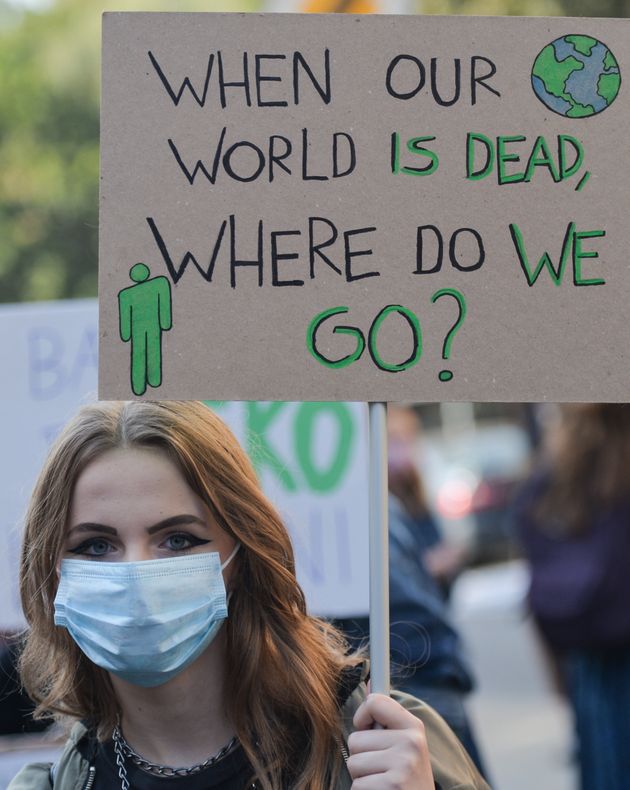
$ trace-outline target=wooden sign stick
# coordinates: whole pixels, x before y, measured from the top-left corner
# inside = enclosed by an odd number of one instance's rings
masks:
[[[369,402],[368,406],[369,414],[369,476],[370,496],[369,511],[370,599],[370,637],[371,691],[389,695],[390,683],[389,660],[389,569],[388,532],[388,486],[386,404],[381,402]]]

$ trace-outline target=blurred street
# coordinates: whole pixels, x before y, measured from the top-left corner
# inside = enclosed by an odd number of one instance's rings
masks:
[[[478,690],[471,698],[470,711],[496,790],[573,790],[577,785],[570,759],[571,743],[571,726],[569,713],[552,689],[530,624],[524,617],[523,597],[527,582],[524,566],[518,562],[467,571],[461,576],[454,591],[454,614],[466,644],[478,683]]]

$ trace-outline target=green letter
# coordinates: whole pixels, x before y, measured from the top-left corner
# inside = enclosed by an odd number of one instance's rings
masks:
[[[305,402],[300,405],[295,422],[295,442],[296,456],[310,489],[322,493],[331,491],[338,487],[347,469],[354,437],[354,427],[352,417],[347,406],[339,402]],[[314,443],[313,439],[317,416],[327,414],[337,422],[337,443],[327,468],[316,468],[314,461],[313,454]]]
[[[526,137],[522,135],[514,136],[501,136],[497,137],[497,173],[499,185],[511,183],[518,183],[524,180],[524,172],[518,172],[511,175],[505,173],[505,162],[516,162],[520,161],[520,155],[513,153],[506,153],[505,146],[507,143],[518,142],[526,142]]]
[[[420,144],[422,143],[436,140],[436,136],[425,136],[410,138],[406,143],[407,150],[411,153],[427,157],[430,161],[424,168],[418,168],[407,166],[400,167],[399,140],[399,133],[395,132],[392,136],[391,163],[392,171],[395,175],[401,172],[408,175],[417,176],[423,176],[430,175],[438,169],[439,163],[439,159],[436,153]]]
[[[575,286],[583,286],[604,285],[606,281],[602,278],[598,278],[586,279],[582,277],[581,262],[584,259],[596,259],[600,257],[597,251],[583,251],[581,243],[583,239],[604,237],[607,233],[602,230],[592,230],[594,231],[576,232],[574,235],[573,260],[574,274],[574,282]]]
[[[559,169],[559,174],[560,180],[565,180],[577,173],[583,163],[584,153],[581,143],[575,138],[569,135],[559,134],[558,139]],[[566,161],[565,144],[568,143],[574,147],[576,156],[574,163],[567,168]]]
[[[543,269],[546,267],[555,286],[561,285],[567,260],[571,251],[574,237],[575,223],[569,223],[563,242],[560,261],[557,270],[554,267],[548,252],[544,252],[533,272],[530,267],[524,243],[522,233],[516,224],[510,224],[509,228],[521,267],[525,274],[529,287],[533,286]]]
[[[403,371],[415,365],[422,356],[422,337],[421,328],[417,317],[412,311],[400,305],[388,305],[380,311],[374,320],[369,331],[368,340],[368,347],[370,355],[376,366],[381,370],[388,372],[398,372]],[[384,361],[378,351],[376,342],[380,327],[384,320],[391,313],[398,313],[403,316],[411,327],[413,338],[413,346],[411,354],[404,362],[397,364],[391,364]]]
[[[398,174],[400,170],[399,137],[399,132],[393,132],[391,138],[391,168],[393,174]]]
[[[365,340],[362,332],[356,327],[351,326],[347,327],[334,326],[333,333],[348,334],[356,336],[357,340],[357,344],[354,352],[337,360],[331,360],[321,354],[316,346],[316,333],[323,322],[332,316],[349,312],[349,307],[339,306],[341,307],[331,308],[320,313],[311,322],[307,330],[307,336],[306,341],[309,352],[322,364],[328,367],[335,368],[342,368],[351,364],[355,361],[360,358],[365,348]]]
[[[524,180],[529,183],[532,179],[536,167],[543,166],[547,167],[552,177],[553,181],[557,183],[561,180],[557,171],[548,146],[544,137],[540,135],[537,139],[529,159]],[[540,153],[542,153],[542,158],[537,158]]]
[[[247,451],[259,475],[264,465],[268,465],[287,490],[292,492],[297,490],[296,482],[290,473],[285,462],[280,459],[270,445],[267,436],[270,424],[287,405],[282,402],[275,402],[265,403],[252,401],[246,404],[247,425],[246,434]]]
[[[481,134],[468,133],[467,138],[467,148],[466,165],[467,173],[466,178],[473,181],[480,180],[488,176],[492,172],[494,165],[494,147],[492,141],[487,137]],[[486,162],[484,166],[476,172],[474,169],[475,147],[475,142],[480,142],[486,147]]]

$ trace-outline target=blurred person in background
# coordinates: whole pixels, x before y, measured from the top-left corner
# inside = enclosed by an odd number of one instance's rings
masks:
[[[445,540],[435,519],[430,511],[422,479],[416,463],[416,455],[422,428],[419,416],[412,407],[390,404],[388,408],[387,424],[388,436],[388,482],[390,494],[397,499],[412,527],[417,545],[427,572],[433,577],[447,599],[453,582],[462,569],[465,559],[463,550],[450,544]]]
[[[458,633],[450,621],[444,589],[449,587],[461,566],[461,555],[446,546],[435,521],[428,510],[422,482],[414,460],[420,429],[419,419],[412,408],[388,405],[388,437],[390,498],[388,507],[389,539],[390,654],[392,665],[392,685],[399,690],[419,696],[437,710],[455,733],[484,777],[488,778],[465,707],[465,697],[473,688],[473,677],[466,661]],[[334,623],[343,630],[352,645],[356,647],[369,640],[369,617],[338,619]]]
[[[555,428],[550,432],[546,457],[517,497],[514,509],[517,530],[531,568],[529,604],[540,634],[553,656],[575,716],[581,786],[585,790],[627,790],[630,784],[630,407],[626,405],[595,404],[563,405]]]
[[[52,719],[34,720],[32,715],[35,707],[34,702],[28,697],[21,684],[17,668],[19,652],[19,638],[12,634],[0,634],[0,736],[36,732],[46,729]]]

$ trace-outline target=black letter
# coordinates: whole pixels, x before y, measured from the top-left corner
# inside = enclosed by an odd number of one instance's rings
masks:
[[[291,153],[292,149],[292,145],[289,139],[281,135],[271,135],[269,143],[269,183],[273,182],[274,178],[274,164],[278,165],[290,175],[291,175],[291,171],[287,165],[283,164],[282,160],[286,159]],[[274,144],[275,140],[280,140],[285,142],[285,151],[279,156],[275,154],[275,148]]]
[[[301,64],[325,104],[330,104],[332,96],[331,89],[330,60],[330,54],[329,49],[325,49],[324,54],[325,80],[325,89],[318,83],[310,67],[300,52],[294,52],[293,63],[294,97],[295,104],[299,105],[299,77],[298,64]]]
[[[202,96],[199,96],[193,87],[188,76],[185,77],[177,93],[175,93],[154,56],[150,50],[148,54],[153,66],[176,107],[177,107],[186,87],[189,89],[193,97],[202,108],[205,104],[206,98],[214,60],[214,54],[209,55],[205,81]]]
[[[475,105],[477,100],[477,83],[499,97],[501,96],[499,91],[486,84],[486,81],[496,74],[497,70],[495,64],[490,60],[482,56],[473,56],[471,60],[471,99],[472,105]],[[479,77],[476,76],[476,66],[478,61],[486,63],[490,66],[490,71]]]
[[[276,76],[267,76],[261,74],[261,62],[263,58],[270,59],[286,59],[286,55],[282,54],[255,54],[255,73],[257,100],[258,106],[283,107],[289,106],[286,100],[278,101],[262,101],[260,91],[261,83],[265,81],[276,81],[281,82],[283,78]]]
[[[234,179],[243,182],[250,182],[256,180],[265,167],[265,158],[263,153],[257,146],[250,142],[246,141],[242,141],[234,144],[227,150],[223,158],[223,165],[227,174]],[[247,177],[238,175],[231,166],[231,155],[240,147],[248,147],[254,150],[258,157],[258,166],[252,175]]]
[[[460,228],[452,235],[449,246],[449,256],[453,267],[461,271],[473,271],[479,269],[483,264],[485,260],[485,251],[483,241],[481,235],[475,230],[471,228]],[[477,261],[473,264],[466,266],[459,263],[456,254],[456,245],[458,236],[463,233],[469,233],[473,235],[477,242],[479,250],[479,256]]]
[[[415,96],[424,87],[426,76],[425,68],[422,62],[414,56],[401,54],[395,57],[390,63],[387,70],[386,81],[386,87],[389,94],[395,98],[406,100]],[[393,71],[401,60],[409,60],[416,64],[419,74],[419,79],[417,87],[406,93],[399,93],[395,91],[391,83]]]
[[[273,286],[304,286],[304,280],[280,280],[278,274],[278,261],[285,260],[295,260],[300,256],[296,253],[278,253],[277,238],[281,236],[301,235],[301,231],[297,230],[289,231],[275,231],[271,233],[271,254],[272,276],[272,282]]]
[[[356,156],[355,145],[353,139],[349,134],[342,132],[338,132],[333,134],[333,178],[345,177],[354,171],[356,164]],[[350,163],[344,172],[340,172],[338,168],[338,137],[344,137],[348,140],[350,153]]]
[[[434,100],[441,106],[451,106],[457,102],[460,96],[461,88],[461,61],[457,58],[454,59],[455,69],[455,93],[452,100],[443,100],[439,93],[437,83],[437,58],[431,58],[431,89]]]
[[[320,181],[329,180],[327,176],[319,175],[308,175],[308,149],[309,145],[308,138],[308,131],[305,127],[302,131],[302,180],[306,181],[311,180],[316,180]]]
[[[258,286],[262,288],[263,282],[263,221],[259,219],[258,226],[258,245],[257,259],[253,260],[236,260],[236,253],[235,224],[235,215],[230,215],[230,226],[231,242],[230,246],[231,262],[231,287],[236,288],[236,266],[258,267]]]
[[[443,238],[439,229],[433,225],[417,226],[416,269],[413,274],[435,273],[441,270],[443,259]],[[423,232],[430,229],[435,235],[437,242],[437,253],[435,265],[430,269],[422,269],[424,250]]]
[[[218,168],[219,161],[226,132],[226,127],[223,127],[218,144],[215,151],[212,169],[212,174],[210,174],[201,160],[198,160],[192,172],[191,173],[182,160],[178,150],[173,141],[169,137],[168,143],[174,156],[182,171],[191,185],[193,185],[197,174],[200,170],[204,174],[211,184],[215,184]]]
[[[376,231],[376,227],[368,227],[364,228],[344,231],[345,263],[345,270],[347,283],[369,277],[380,276],[380,272],[367,272],[356,275],[352,275],[352,258],[361,256],[372,255],[373,249],[352,251],[350,249],[350,238],[355,235]]]
[[[335,225],[328,219],[321,217],[309,217],[309,250],[310,272],[310,278],[314,280],[315,276],[314,265],[316,252],[320,258],[338,274],[342,274],[341,270],[325,255],[321,251],[322,248],[334,244],[338,237],[338,232]],[[316,245],[314,242],[314,224],[316,221],[326,223],[332,230],[332,236],[324,242]]]
[[[189,262],[192,262],[206,281],[211,283],[217,255],[220,247],[227,223],[223,220],[216,240],[207,270],[204,270],[198,263],[194,255],[189,251],[186,252],[178,268],[176,268],[160,233],[152,217],[146,218],[155,241],[161,253],[169,273],[175,285],[183,275]]]
[[[245,91],[246,101],[247,106],[251,106],[250,86],[249,82],[248,61],[247,52],[243,52],[243,71],[244,77],[243,81],[225,82],[222,54],[221,51],[218,51],[219,75],[221,102],[221,106],[225,109],[227,105],[225,87],[244,87]]]

